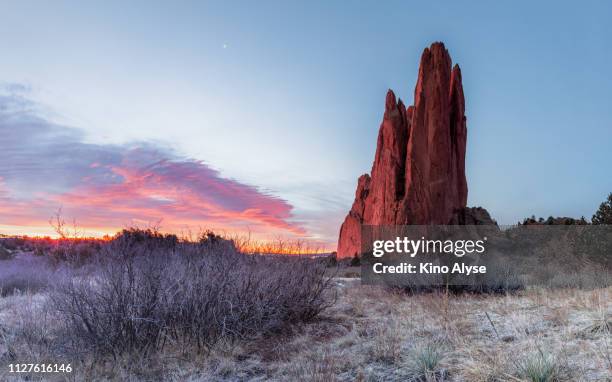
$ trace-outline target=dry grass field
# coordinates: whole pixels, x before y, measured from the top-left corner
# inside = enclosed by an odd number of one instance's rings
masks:
[[[415,293],[378,286],[362,285],[357,263],[321,258],[252,255],[241,252],[230,242],[210,233],[198,241],[182,241],[150,231],[129,230],[105,243],[69,241],[54,243],[4,241],[5,255],[0,261],[0,381],[411,381],[418,382],[460,381],[475,382],[516,381],[536,382],[573,381],[612,381],[612,287],[588,289],[573,287],[571,276],[563,288],[529,286],[503,293],[453,293],[442,289]],[[61,374],[10,373],[10,364],[70,364],[73,372]]]
[[[8,375],[7,362],[9,352],[40,362],[48,361],[51,338],[41,342],[56,324],[45,315],[46,292],[14,294],[0,299],[0,380],[117,380],[140,381],[158,380],[185,381],[513,381],[610,381],[612,377],[612,288],[592,290],[564,289],[560,290],[532,289],[505,295],[454,295],[441,292],[410,295],[371,286],[363,286],[355,278],[335,278],[337,302],[313,321],[297,324],[243,343],[221,344],[209,352],[200,354],[173,346],[147,360],[132,355],[109,361],[86,359],[73,364],[75,370],[71,375],[39,376],[29,379]],[[32,338],[16,338],[28,333]]]
[[[610,333],[612,322],[611,289],[591,291],[566,290],[558,291],[536,290],[505,296],[455,296],[438,293],[409,296],[375,287],[362,286],[354,280],[339,280],[340,296],[337,304],[318,321],[295,329],[292,335],[263,339],[256,346],[236,349],[226,354],[218,353],[206,363],[209,379],[246,380],[377,381],[609,381],[612,376],[612,339]]]

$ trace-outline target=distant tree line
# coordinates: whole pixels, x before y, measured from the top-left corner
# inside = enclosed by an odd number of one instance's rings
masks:
[[[583,215],[580,219],[576,219],[569,217],[555,217],[549,216],[546,220],[542,217],[536,218],[534,214],[531,217],[523,219],[523,221],[518,223],[521,225],[589,225],[587,224],[600,225],[604,224],[607,225],[612,224],[612,193],[610,193],[605,201],[601,203],[598,209],[592,217],[590,224]]]

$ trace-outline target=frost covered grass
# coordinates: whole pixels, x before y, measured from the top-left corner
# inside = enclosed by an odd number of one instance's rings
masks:
[[[238,260],[229,254],[226,269],[222,263],[215,273],[233,281],[213,291],[226,297],[203,301],[194,299],[213,284],[202,283],[193,299],[172,297],[166,304],[152,296],[152,286],[159,286],[160,297],[169,292],[192,294],[155,280],[193,279],[199,272],[190,273],[196,263],[179,263],[159,269],[152,261],[148,272],[136,274],[134,284],[129,284],[129,265],[115,265],[104,274],[102,265],[80,271],[73,280],[73,289],[54,283],[39,289],[23,289],[0,298],[0,380],[10,379],[5,365],[18,361],[71,361],[75,371],[71,377],[53,376],[57,380],[73,380],[268,381],[532,381],[609,381],[612,377],[612,287],[591,290],[532,288],[505,294],[450,294],[440,291],[410,294],[362,284],[355,278],[303,278],[307,265],[256,265],[250,280]],[[99,320],[103,310],[96,312],[86,303],[94,301],[96,306],[108,301],[128,301],[124,304],[109,304],[117,308],[117,319],[98,322],[102,333],[131,333],[129,337],[146,341],[126,345],[120,341],[111,346],[113,335],[98,338],[82,332],[86,320]],[[207,301],[218,308],[217,315],[203,317],[220,319],[215,325],[195,325],[186,342],[179,328],[210,309],[200,306]],[[337,298],[333,300],[319,299],[317,280],[330,280],[329,289]],[[311,298],[325,304],[313,314],[302,308]],[[293,271],[288,278],[273,275],[280,269],[284,273]],[[134,302],[148,300],[157,305],[148,307]],[[85,304],[70,306],[67,297]],[[223,279],[203,271],[216,283]],[[113,288],[98,289],[110,280]],[[200,266],[212,267],[212,263],[201,261]],[[137,292],[125,295],[135,284]],[[110,290],[124,291],[113,297]],[[67,320],[66,311],[77,320]],[[203,346],[198,347],[196,338],[201,338]],[[92,300],[90,294],[102,291]]]
[[[294,325],[314,320],[334,302],[335,290],[322,262],[294,256],[264,256],[243,254],[229,241],[213,235],[197,242],[179,243],[168,241],[166,237],[144,235],[140,232],[129,232],[100,247],[99,251],[75,262],[68,259],[58,264],[56,259],[43,256],[23,255],[1,262],[0,283],[7,288],[0,302],[0,381],[8,377],[9,365],[17,363],[70,363],[80,379],[98,379],[111,373],[111,379],[133,378],[135,373],[146,380],[160,371],[151,365],[162,365],[168,357],[174,360],[195,356],[202,359],[214,352],[222,351],[288,330]],[[125,374],[114,374],[115,365],[126,366]]]

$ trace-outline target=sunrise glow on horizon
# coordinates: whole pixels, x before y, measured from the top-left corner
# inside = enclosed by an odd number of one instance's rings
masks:
[[[28,155],[34,161],[26,164],[31,175],[39,175],[43,172],[53,170],[57,176],[48,183],[20,193],[11,189],[4,178],[0,178],[0,234],[57,237],[49,219],[60,211],[69,228],[73,223],[82,236],[94,237],[111,236],[122,229],[133,227],[147,228],[158,227],[160,231],[182,235],[205,230],[251,236],[258,240],[271,240],[276,237],[283,237],[289,240],[308,240],[319,243],[325,242],[309,235],[302,226],[292,220],[292,206],[282,199],[232,179],[225,178],[202,162],[179,157],[170,150],[148,144],[131,146],[86,144],[78,140],[75,130],[48,123],[36,116],[28,114],[26,107],[0,111],[0,123],[10,124],[23,134],[22,144],[4,150],[17,159],[22,155]],[[30,179],[23,175],[14,181],[19,190],[19,183]],[[7,105],[11,96],[0,98]],[[13,140],[20,139],[19,133],[13,133]],[[39,179],[31,179],[32,185],[37,183]]]

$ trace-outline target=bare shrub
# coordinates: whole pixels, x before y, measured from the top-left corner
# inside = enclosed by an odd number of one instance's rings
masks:
[[[13,251],[14,251],[23,247],[25,243],[25,239],[21,237],[2,237],[0,234],[0,246],[2,246],[6,249]]]
[[[55,241],[53,243],[49,248],[43,249],[43,255],[47,255],[53,262],[56,265],[67,263],[77,267],[86,264],[94,255],[100,251],[102,244],[99,240],[93,239],[67,239],[63,238]]]
[[[20,259],[7,260],[3,261],[0,268],[0,297],[5,297],[17,293],[35,293],[47,287],[49,280],[50,272],[47,262],[42,259]]]
[[[13,257],[12,253],[10,251],[0,244],[0,261],[3,261],[12,259]]]
[[[1,280],[0,281],[0,297],[5,297],[13,294],[20,293],[34,293],[44,288],[46,285],[45,281],[37,277],[32,277],[28,275],[21,274],[19,275],[12,275]]]
[[[332,304],[331,280],[325,276],[325,267],[309,259],[266,256],[246,255],[239,252],[225,240],[210,236],[196,243],[177,243],[170,251],[164,238],[138,235],[131,231],[108,244],[95,259],[96,269],[89,278],[70,278],[60,283],[51,296],[52,307],[63,316],[71,348],[116,357],[122,354],[136,352],[144,354],[160,351],[169,344],[190,345],[200,351],[209,350],[221,340],[228,342],[248,339],[275,331],[290,323],[311,320]]]
[[[58,354],[61,358],[61,352],[58,352],[58,342],[54,340],[56,336],[54,332],[53,323],[57,318],[45,309],[41,300],[35,298],[22,305],[15,307],[19,314],[20,320],[19,324],[14,330],[14,336],[13,341],[16,346],[16,355],[18,354],[20,359],[44,361],[53,361]]]

